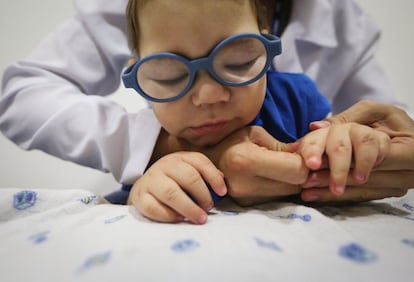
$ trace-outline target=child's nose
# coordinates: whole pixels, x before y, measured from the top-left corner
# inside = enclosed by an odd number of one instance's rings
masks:
[[[211,77],[209,73],[205,71],[200,71],[197,75],[195,82],[191,90],[192,94],[192,101],[196,106],[200,106],[204,104],[212,104],[224,102],[228,102],[230,99],[230,93],[228,87],[221,84],[213,78]]]

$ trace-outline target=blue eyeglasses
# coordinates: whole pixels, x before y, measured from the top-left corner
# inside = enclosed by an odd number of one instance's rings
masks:
[[[142,96],[149,101],[161,103],[174,101],[184,96],[191,88],[194,82],[198,70],[207,70],[210,75],[218,82],[223,85],[232,87],[243,86],[254,82],[261,78],[269,68],[273,58],[281,53],[281,41],[277,36],[266,34],[244,33],[231,36],[225,39],[215,46],[207,57],[190,60],[182,56],[173,53],[165,52],[152,54],[143,58],[130,67],[123,73],[122,77],[125,87],[134,89]]]

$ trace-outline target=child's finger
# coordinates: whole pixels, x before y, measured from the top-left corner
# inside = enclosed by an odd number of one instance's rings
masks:
[[[344,192],[352,160],[352,143],[350,139],[349,132],[349,127],[339,127],[335,125],[331,125],[329,132],[329,141],[326,146],[326,153],[328,157],[329,161],[329,166],[331,174],[330,179],[330,183],[329,185],[332,193],[336,195],[340,195]]]
[[[304,160],[307,167],[312,170],[316,170],[321,168],[322,164],[322,157],[325,151],[326,142],[327,136],[329,132],[329,128],[322,128],[309,133],[300,140],[300,147],[299,152],[302,156]]]
[[[188,173],[184,183],[180,182],[184,185],[185,182],[186,191],[190,192],[192,196],[198,199],[204,198],[202,196],[199,192],[202,191],[207,191],[207,189],[203,189],[204,187],[208,188],[208,185],[204,182],[207,182],[212,189],[217,195],[221,196],[225,196],[227,193],[227,189],[223,173],[219,170],[216,167],[205,155],[196,153],[191,154],[193,155],[184,155],[183,160],[187,162],[191,166],[192,170],[187,172]],[[209,203],[208,205],[212,206],[213,203]],[[193,182],[196,185],[192,185]],[[200,195],[200,197],[196,196]]]
[[[180,222],[184,220],[184,216],[181,215],[169,207],[165,205],[159,201],[151,194],[145,193],[139,197],[137,208],[144,216],[159,222],[172,223]]]
[[[173,179],[169,178],[170,181],[166,181],[161,185],[154,191],[151,190],[151,194],[158,200],[177,212],[192,222],[196,224],[204,224],[207,220],[207,213],[194,202],[185,191],[186,183],[180,183],[180,181],[175,175]],[[204,188],[204,192],[208,194],[207,188]],[[201,187],[195,183],[190,184],[199,187]]]
[[[351,128],[350,135],[352,140],[354,153],[354,171],[353,175],[354,179],[357,183],[363,183],[367,181],[369,177],[370,172],[377,162],[379,158],[383,158],[383,155],[389,146],[389,139],[384,133],[376,131],[368,127],[360,125],[362,126],[355,126]]]

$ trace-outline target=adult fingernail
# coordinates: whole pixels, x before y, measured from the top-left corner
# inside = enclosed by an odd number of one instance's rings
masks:
[[[306,182],[303,184],[302,185],[303,188],[307,189],[308,188],[312,188],[317,187],[321,184],[319,182],[315,180],[311,180],[311,181]]]
[[[322,128],[330,126],[331,124],[330,122],[325,120],[320,120],[322,121],[315,121],[310,123],[310,125],[314,128]]]
[[[302,200],[306,202],[318,201],[320,199],[320,195],[316,193],[307,193],[302,195]]]

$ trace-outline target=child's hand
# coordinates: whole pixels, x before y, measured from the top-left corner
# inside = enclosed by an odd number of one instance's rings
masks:
[[[313,131],[308,134],[300,140],[299,151],[309,169],[316,171],[329,167],[329,187],[332,193],[336,195],[341,195],[344,193],[348,175],[353,166],[352,178],[355,182],[361,184],[367,181],[373,167],[381,163],[390,150],[390,139],[388,135],[382,132],[360,124],[352,123],[341,124],[333,125]],[[315,174],[324,172],[311,172],[308,179],[303,185],[304,188],[309,188],[321,185],[321,183],[314,183],[317,178]],[[327,160],[323,161],[326,156]]]
[[[142,177],[135,182],[131,191],[128,202],[133,204],[143,215],[156,221],[165,222],[177,222],[182,221],[186,218],[196,224],[204,224],[207,220],[207,213],[214,205],[211,195],[205,182],[209,183],[211,187],[218,195],[223,196],[228,192],[224,180],[223,173],[217,169],[211,161],[201,153],[193,152],[177,152],[165,156],[154,163],[145,173]]]

